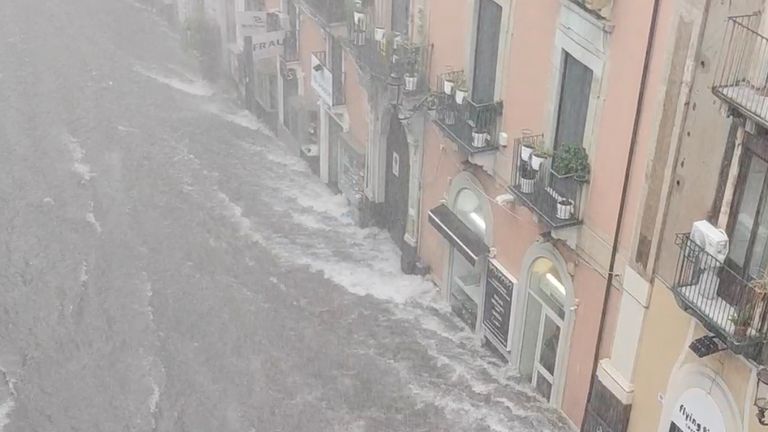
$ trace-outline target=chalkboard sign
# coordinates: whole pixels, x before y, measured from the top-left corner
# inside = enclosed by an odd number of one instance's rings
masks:
[[[489,260],[486,276],[485,300],[483,322],[485,328],[492,337],[503,347],[507,348],[510,324],[512,298],[514,287],[514,283],[493,261]]]

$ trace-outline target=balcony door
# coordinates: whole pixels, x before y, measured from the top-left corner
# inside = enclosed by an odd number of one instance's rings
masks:
[[[745,151],[740,171],[728,228],[730,243],[729,255],[726,261],[727,266],[737,274],[748,280],[763,277],[768,267],[768,192],[768,162],[760,157],[756,153]],[[725,300],[732,300],[738,293],[729,288],[732,284],[721,284],[719,293]]]
[[[593,71],[564,50],[563,57],[557,120],[553,145],[555,150],[563,145],[582,145],[584,138],[589,107],[589,102],[593,78]]]
[[[494,102],[495,93],[502,11],[502,7],[494,0],[479,0],[474,55],[474,64],[472,80],[472,100],[477,104]]]

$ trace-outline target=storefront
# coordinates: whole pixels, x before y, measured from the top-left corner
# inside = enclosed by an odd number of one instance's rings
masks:
[[[450,247],[448,252],[444,290],[452,310],[472,331],[477,331],[482,318],[480,308],[483,304],[485,267],[487,263],[491,233],[492,216],[489,206],[479,182],[469,172],[462,172],[452,181],[447,202],[429,211],[429,221],[448,242]]]
[[[516,305],[516,327],[518,338],[518,367],[521,377],[530,382],[533,388],[544,398],[555,406],[559,406],[563,392],[565,377],[565,365],[568,354],[568,343],[574,304],[572,283],[566,269],[565,261],[551,244],[545,243],[533,245],[527,254],[523,267],[526,271],[524,290],[520,295]]]

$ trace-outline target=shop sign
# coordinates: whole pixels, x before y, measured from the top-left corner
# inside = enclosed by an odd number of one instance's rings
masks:
[[[489,260],[486,275],[485,302],[484,308],[483,323],[486,330],[500,345],[508,349],[509,332],[511,315],[512,297],[515,284],[512,279],[501,267],[498,263],[493,260]]]
[[[290,81],[296,79],[296,70],[288,66],[281,56],[279,63],[279,70],[282,77],[284,81]]]
[[[311,86],[325,104],[332,106],[333,104],[332,94],[333,80],[331,72],[320,61],[314,53],[311,57]]]
[[[285,31],[276,31],[257,35],[252,37],[252,45],[253,59],[254,61],[277,56],[282,54],[285,38]]]
[[[243,37],[253,36],[265,33],[266,31],[267,15],[267,11],[247,11],[238,13],[238,24],[240,31],[240,35]]]
[[[696,432],[725,432],[726,430],[723,415],[717,404],[708,393],[701,389],[697,388],[693,388],[685,391],[674,407],[669,431]]]

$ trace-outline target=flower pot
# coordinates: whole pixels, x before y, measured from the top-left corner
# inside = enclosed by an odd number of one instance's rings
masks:
[[[450,95],[453,93],[454,85],[455,87],[455,83],[454,81],[449,79],[445,79],[443,82],[444,86],[443,89],[445,94]]]
[[[520,183],[520,189],[522,193],[528,194],[533,193],[535,179],[531,178],[532,179],[521,178]]]
[[[533,170],[538,171],[543,161],[544,161],[548,158],[546,156],[538,155],[534,153],[532,153],[531,158],[531,167]]]
[[[455,123],[455,119],[456,115],[455,111],[449,110],[445,112],[444,117],[444,121],[446,125],[454,125]]]
[[[385,35],[385,31],[384,27],[376,27],[374,31],[374,36],[376,41],[380,41],[384,40]]]
[[[569,200],[560,200],[557,204],[557,212],[556,216],[558,219],[565,220],[570,218],[573,214],[574,205],[573,201]]]
[[[488,138],[488,136],[487,132],[483,131],[474,131],[472,132],[473,142],[473,146],[477,148],[480,148],[485,146]]]
[[[404,87],[406,92],[411,92],[416,90],[418,82],[418,76],[414,74],[406,74],[404,77]]]
[[[749,327],[748,325],[736,325],[734,329],[734,333],[733,333],[735,338],[741,340],[746,339],[748,333]]]
[[[367,28],[366,17],[365,13],[358,11],[354,11],[353,15],[354,19],[354,24],[356,29],[361,31],[365,31]]]
[[[462,105],[468,93],[466,89],[456,89],[455,96],[455,100],[458,105]]]
[[[524,146],[521,146],[521,153],[520,157],[522,161],[526,161],[526,162],[530,161],[532,153],[533,153],[533,148],[534,147],[522,145]]]

